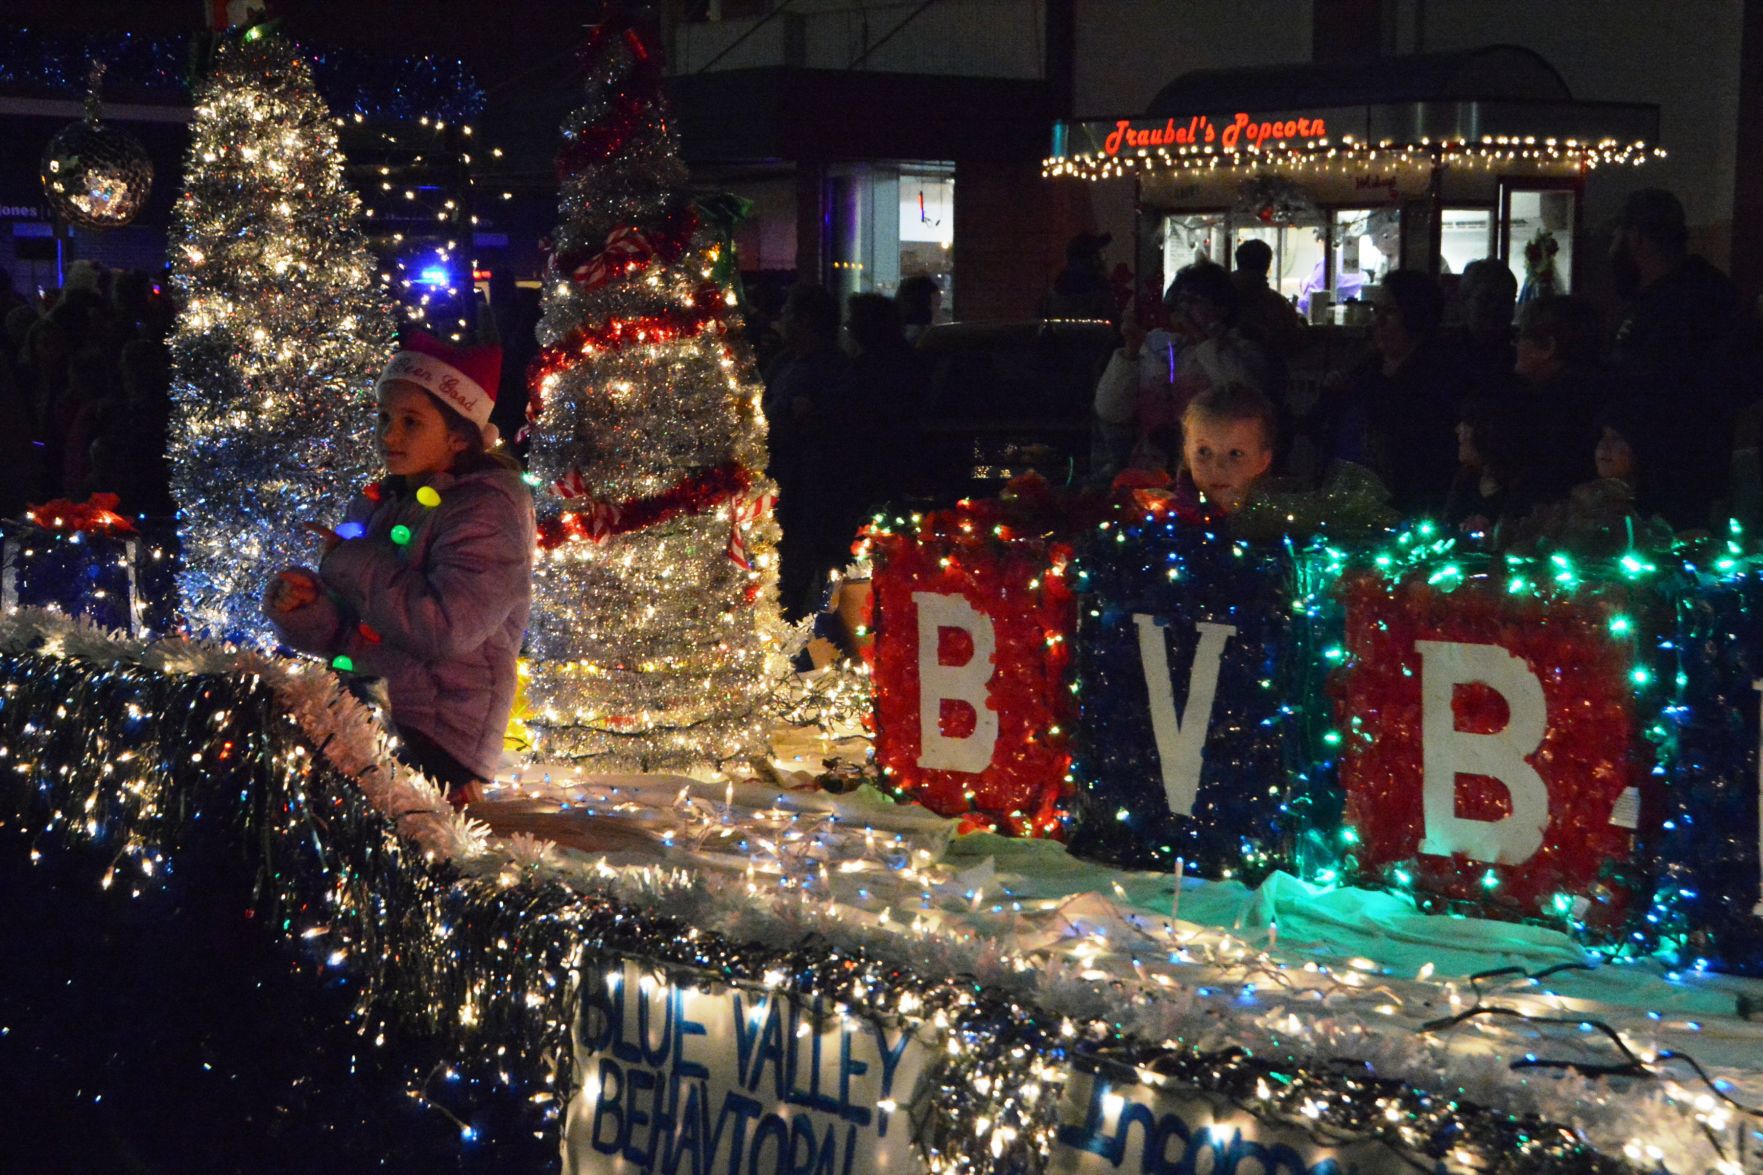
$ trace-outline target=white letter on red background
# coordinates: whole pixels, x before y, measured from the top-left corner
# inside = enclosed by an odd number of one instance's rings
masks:
[[[914,591],[918,628],[919,707],[921,747],[919,767],[978,774],[990,766],[999,733],[999,715],[987,706],[988,687],[994,671],[995,635],[991,620],[958,595]],[[954,738],[941,733],[941,704],[945,699],[969,704],[977,715],[972,734]],[[945,628],[965,630],[972,638],[973,654],[964,665],[950,666],[939,663],[939,634]]]
[[[1416,641],[1422,661],[1422,732],[1424,831],[1419,852],[1431,855],[1459,854],[1484,863],[1521,864],[1541,847],[1549,815],[1549,796],[1545,782],[1525,758],[1539,748],[1548,722],[1542,684],[1523,659],[1496,645],[1435,641]],[[1487,734],[1458,731],[1452,704],[1456,685],[1480,683],[1502,694],[1511,715],[1505,729]],[[1511,797],[1511,814],[1493,821],[1461,818],[1456,812],[1456,780],[1460,774],[1498,779]]]
[[[1195,627],[1199,635],[1190,669],[1187,703],[1179,717],[1176,712],[1163,628],[1149,614],[1134,614],[1161,774],[1171,814],[1191,816],[1199,785],[1205,742],[1215,698],[1222,654],[1228,638],[1237,633],[1234,626],[1197,621]]]

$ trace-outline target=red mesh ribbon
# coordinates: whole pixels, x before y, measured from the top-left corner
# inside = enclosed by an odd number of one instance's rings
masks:
[[[1020,513],[996,502],[979,502],[926,517],[917,533],[871,535],[876,561],[874,596],[876,638],[873,651],[878,760],[905,793],[942,815],[968,817],[972,825],[1020,835],[1058,835],[1062,787],[1070,762],[1069,735],[1075,720],[1074,701],[1064,682],[1075,624],[1075,601],[1063,573],[1071,552],[1065,544],[1040,538],[1010,537]],[[991,759],[983,771],[967,772],[921,767],[920,670],[917,592],[957,595],[991,622],[995,642],[994,669],[988,682],[986,707],[998,715],[998,737]],[[944,702],[936,721],[942,734],[954,739],[972,734],[977,718],[969,705]],[[974,655],[971,638],[959,630],[940,629],[934,654],[941,664],[959,665]]]
[[[683,516],[702,513],[745,492],[752,482],[752,474],[737,463],[729,462],[683,479],[658,495],[615,502],[585,496],[585,506],[568,509],[557,517],[539,522],[538,545],[548,551],[571,541],[599,542],[609,537],[634,532]],[[579,471],[574,471],[579,482]]]
[[[1340,679],[1342,709],[1350,726],[1341,765],[1347,820],[1359,834],[1359,868],[1378,875],[1399,864],[1412,871],[1417,889],[1507,916],[1561,916],[1554,895],[1591,897],[1587,923],[1616,926],[1632,897],[1615,876],[1633,855],[1634,832],[1610,822],[1617,800],[1628,788],[1647,784],[1635,746],[1637,726],[1630,674],[1631,653],[1608,629],[1620,599],[1553,601],[1508,596],[1495,584],[1472,583],[1445,593],[1418,577],[1390,587],[1367,574],[1345,584],[1347,646],[1352,660]],[[1465,857],[1423,854],[1423,670],[1417,640],[1492,645],[1522,659],[1540,683],[1548,718],[1540,747],[1526,758],[1548,788],[1548,820],[1539,850],[1521,864],[1490,864]],[[1506,698],[1482,683],[1458,686],[1450,701],[1456,731],[1496,733],[1511,719]],[[1454,785],[1456,813],[1464,819],[1494,820],[1511,811],[1511,796],[1498,780],[1459,774]]]

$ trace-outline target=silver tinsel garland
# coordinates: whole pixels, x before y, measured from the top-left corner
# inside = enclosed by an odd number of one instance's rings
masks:
[[[371,381],[392,340],[392,313],[374,287],[374,266],[357,229],[358,199],[344,186],[334,124],[294,49],[275,35],[248,36],[221,46],[213,74],[196,96],[194,129],[171,254],[173,280],[183,306],[172,340],[174,414],[168,444],[183,547],[181,586],[187,620],[196,632],[268,645],[275,639],[257,603],[270,575],[280,566],[313,562],[316,546],[302,524],[334,521],[350,494],[375,475]]]

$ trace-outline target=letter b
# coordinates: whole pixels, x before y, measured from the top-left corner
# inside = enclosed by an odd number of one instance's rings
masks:
[[[999,734],[998,714],[987,706],[996,640],[992,622],[958,595],[914,591],[918,630],[919,709],[921,747],[919,767],[977,774],[990,767]],[[939,662],[939,633],[944,627],[967,631],[974,645],[972,655],[964,665],[948,666]],[[945,736],[941,728],[941,703],[946,700],[968,704],[975,712],[973,733],[962,737]]]
[[[1424,830],[1419,853],[1442,856],[1459,854],[1477,861],[1512,865],[1524,863],[1541,847],[1549,816],[1549,794],[1543,779],[1525,759],[1540,747],[1547,724],[1546,702],[1540,681],[1521,658],[1496,645],[1417,640],[1416,648],[1422,658],[1422,741]],[[1471,683],[1483,684],[1503,695],[1511,715],[1504,729],[1490,733],[1458,731],[1452,704],[1456,686]],[[1511,814],[1495,820],[1468,819],[1456,815],[1456,781],[1459,774],[1494,778],[1506,788],[1511,800]]]

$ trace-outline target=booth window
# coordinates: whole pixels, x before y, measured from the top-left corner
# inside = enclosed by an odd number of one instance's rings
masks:
[[[1574,240],[1578,214],[1578,187],[1570,182],[1506,181],[1502,182],[1502,253],[1519,284],[1521,302],[1548,292],[1567,293],[1572,289]]]
[[[1268,277],[1270,287],[1289,300],[1302,299],[1310,288],[1320,288],[1324,273],[1324,244],[1326,226],[1321,218],[1313,218],[1286,225],[1269,225],[1253,222],[1235,227],[1232,242],[1234,269],[1234,249],[1249,239],[1263,240],[1272,251],[1273,258]]]
[[[1476,208],[1447,207],[1443,209],[1440,239],[1441,273],[1460,275],[1471,262],[1496,256],[1494,233],[1494,215],[1490,208]]]
[[[1166,285],[1180,269],[1201,260],[1209,260],[1227,267],[1231,264],[1225,215],[1220,213],[1170,215],[1165,218],[1163,224],[1163,272]]]
[[[1333,212],[1334,228],[1331,235],[1333,256],[1331,291],[1336,304],[1363,299],[1365,287],[1378,284],[1383,276],[1400,265],[1401,216],[1399,210],[1388,207],[1372,209],[1341,209]]]

